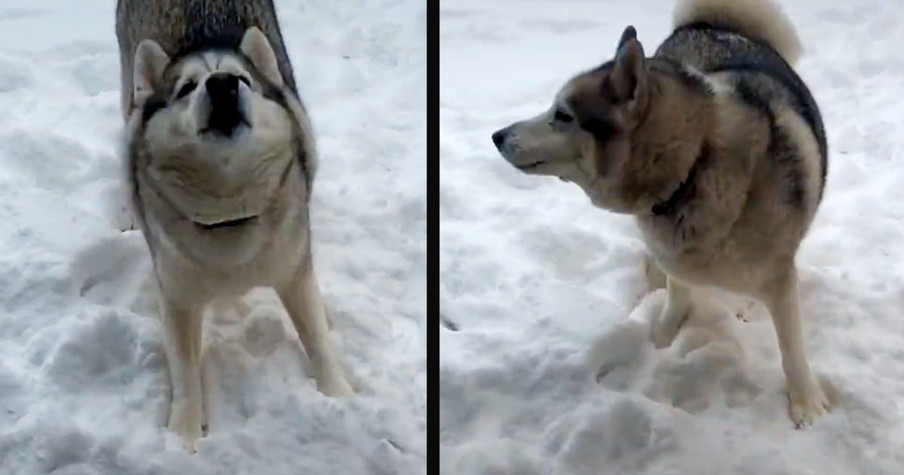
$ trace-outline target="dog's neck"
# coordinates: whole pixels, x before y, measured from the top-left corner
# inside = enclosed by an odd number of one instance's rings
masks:
[[[655,216],[666,216],[671,215],[678,211],[688,201],[690,190],[694,183],[700,166],[707,160],[709,152],[709,146],[704,142],[685,179],[679,183],[678,187],[674,191],[666,200],[655,203],[651,208],[651,213]]]

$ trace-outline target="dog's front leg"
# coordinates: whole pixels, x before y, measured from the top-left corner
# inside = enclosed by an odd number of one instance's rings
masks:
[[[168,429],[178,436],[187,450],[194,452],[197,440],[201,437],[203,416],[200,355],[202,319],[201,307],[190,305],[165,296],[162,300],[162,317],[164,330],[165,346],[170,375],[172,391],[172,398],[168,423]]]
[[[653,343],[658,348],[664,348],[671,345],[680,328],[687,319],[693,306],[691,287],[670,277],[666,276],[667,302],[653,328]]]
[[[794,423],[799,428],[812,424],[817,418],[827,412],[830,405],[828,400],[812,375],[810,371],[804,348],[799,310],[799,301],[796,270],[793,266],[789,270],[764,286],[762,298],[769,310],[775,327],[782,359],[782,364],[787,383],[790,404],[789,413]]]
[[[329,325],[317,280],[311,263],[302,265],[290,283],[277,290],[292,321],[313,368],[320,391],[327,395],[336,397],[350,395],[354,392],[345,377],[344,372],[328,340]]]

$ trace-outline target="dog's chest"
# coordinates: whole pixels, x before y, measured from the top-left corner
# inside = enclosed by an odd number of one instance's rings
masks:
[[[713,236],[705,236],[695,240],[681,239],[680,233],[676,235],[674,229],[661,229],[657,226],[645,225],[641,222],[641,229],[646,246],[661,268],[667,275],[692,284],[718,287],[733,291],[744,292],[752,286],[759,278],[759,266],[753,265],[749,260],[745,244],[729,236],[723,239],[717,239]]]

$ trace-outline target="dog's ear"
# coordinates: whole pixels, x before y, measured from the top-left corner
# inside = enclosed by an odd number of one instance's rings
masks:
[[[170,64],[170,58],[157,42],[149,39],[145,39],[139,43],[135,53],[133,71],[133,104],[142,105],[154,92],[159,87],[165,68]]]
[[[628,25],[625,29],[620,39],[616,50],[616,54],[619,52],[628,40],[636,40],[637,36],[636,29],[632,25]]]
[[[635,101],[646,88],[646,69],[644,51],[642,45],[636,38],[636,33],[632,27],[628,27],[624,33],[614,61],[613,69],[602,86],[604,96],[608,99],[617,104]]]
[[[270,43],[262,31],[256,27],[250,27],[246,31],[241,42],[240,49],[241,53],[245,55],[255,68],[275,86],[283,86],[284,82],[281,74],[279,70],[279,65],[274,51]]]

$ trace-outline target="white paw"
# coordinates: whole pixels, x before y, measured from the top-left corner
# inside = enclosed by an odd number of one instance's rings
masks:
[[[660,349],[668,347],[672,344],[681,327],[686,320],[689,312],[687,311],[680,313],[671,311],[667,306],[660,315],[659,319],[655,321],[653,327],[652,340],[656,348]]]
[[[168,424],[168,430],[176,435],[181,444],[182,448],[192,453],[196,453],[196,443],[201,438],[202,432],[202,423],[200,414],[195,414],[190,411],[183,405],[180,407],[174,404],[172,408]]]
[[[652,340],[656,349],[661,349],[669,347],[672,343],[677,335],[679,328],[671,325],[657,323],[654,328]]]
[[[830,407],[830,403],[821,388],[814,382],[807,386],[807,391],[789,391],[789,405],[790,416],[796,427],[800,429],[811,425],[821,416],[829,412]]]
[[[319,385],[321,392],[330,397],[341,397],[354,395],[355,393],[351,386],[343,376],[335,376],[333,377],[325,378],[324,383]]]
[[[195,431],[185,427],[171,427],[173,426],[167,428],[175,437],[177,441],[178,447],[190,453],[196,453],[197,450],[196,445],[201,436],[200,425],[197,431]],[[168,443],[168,448],[173,448],[172,443]]]

